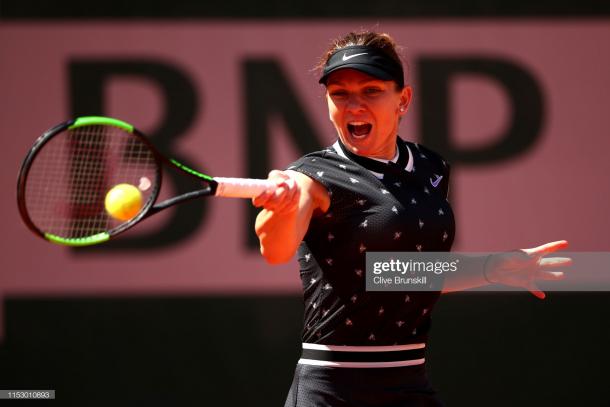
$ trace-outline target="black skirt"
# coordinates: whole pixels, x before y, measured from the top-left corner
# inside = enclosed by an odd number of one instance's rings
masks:
[[[425,372],[425,364],[413,366],[378,368],[344,368],[298,364],[295,373],[292,385],[284,407],[440,407],[444,406],[430,385]]]

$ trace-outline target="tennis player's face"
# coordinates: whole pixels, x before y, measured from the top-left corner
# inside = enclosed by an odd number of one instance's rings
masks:
[[[391,159],[395,157],[396,139],[400,117],[406,113],[411,97],[411,88],[407,86],[401,90],[396,90],[396,83],[392,81],[385,81],[352,69],[342,69],[331,74],[327,81],[327,97],[330,119],[334,125],[342,142],[356,154],[369,157]]]

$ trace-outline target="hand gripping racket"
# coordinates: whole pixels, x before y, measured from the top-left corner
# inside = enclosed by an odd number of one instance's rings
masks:
[[[101,243],[128,229],[149,216],[176,204],[197,198],[208,196],[251,198],[277,186],[268,180],[211,177],[193,170],[174,160],[162,156],[145,136],[130,124],[113,118],[91,116],[65,122],[50,129],[37,140],[25,158],[19,173],[17,190],[18,204],[21,216],[26,224],[34,233],[51,242],[71,246],[83,246]],[[108,191],[120,184],[128,184],[132,190],[137,189],[141,195],[141,210],[127,220],[120,220],[110,215],[106,210],[105,201]],[[157,203],[162,180],[162,165],[173,167],[203,183],[201,188]]]

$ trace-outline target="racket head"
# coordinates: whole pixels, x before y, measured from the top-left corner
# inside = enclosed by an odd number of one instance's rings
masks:
[[[129,124],[116,119],[88,115],[62,123],[48,130],[35,143],[26,156],[19,172],[17,190],[18,207],[23,221],[37,235],[51,242],[71,246],[82,246],[101,243],[129,228],[144,218],[157,199],[162,181],[161,158],[155,149],[142,133]],[[108,215],[105,206],[105,198],[109,190],[119,184],[129,184],[137,187],[142,197],[142,204],[138,213],[126,220],[120,220]]]

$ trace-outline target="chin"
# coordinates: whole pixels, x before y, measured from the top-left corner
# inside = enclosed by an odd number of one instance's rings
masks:
[[[371,142],[372,144],[373,136],[370,134],[363,137],[358,137],[350,135],[344,138],[348,147],[354,147],[358,149],[358,152],[369,149]]]

